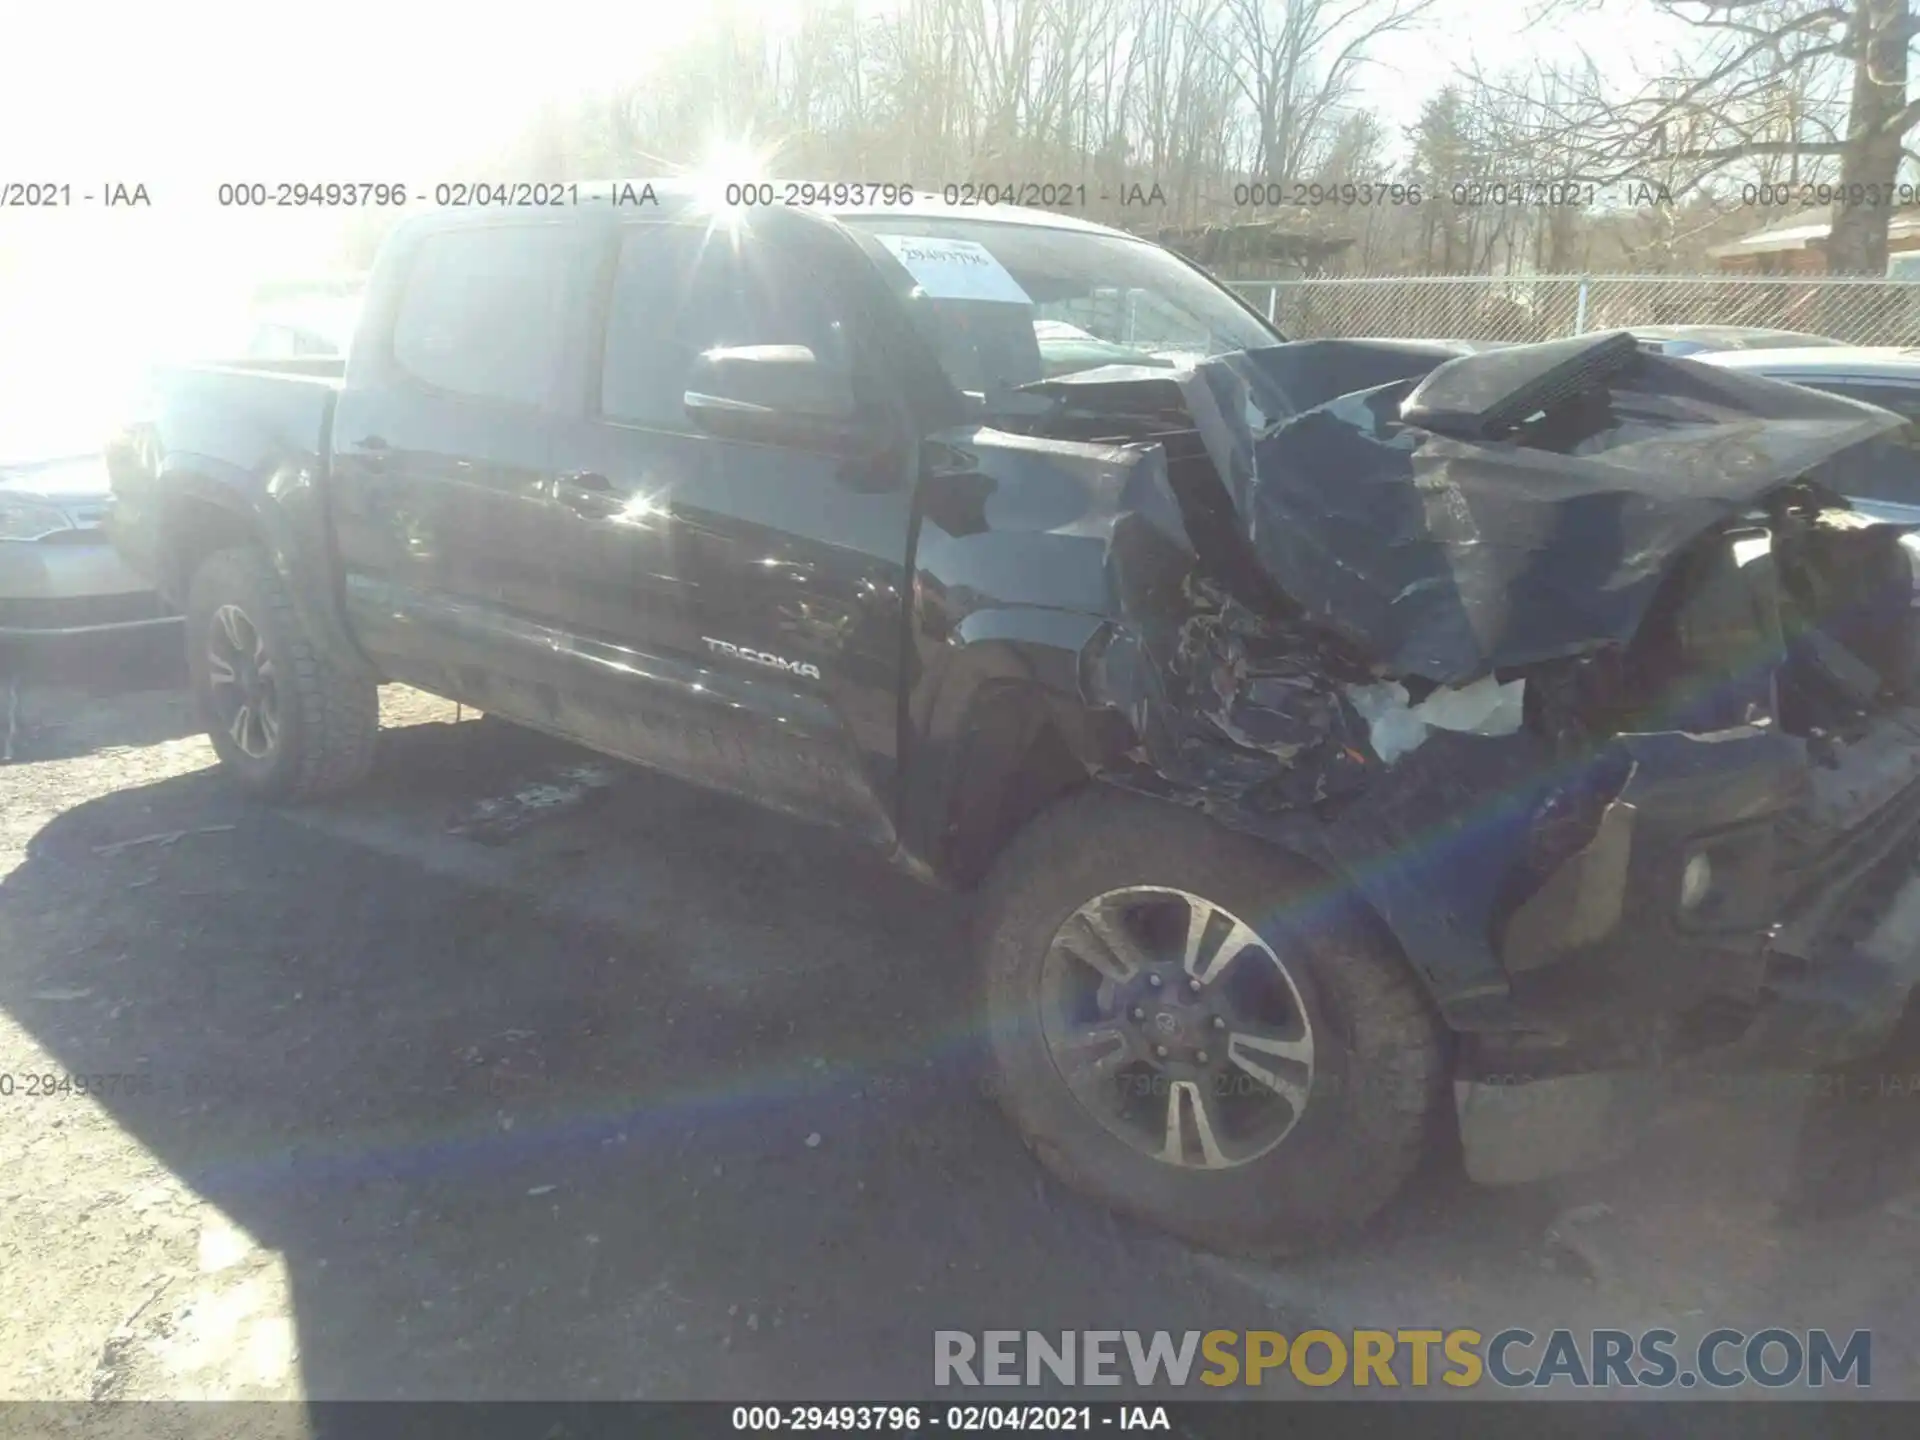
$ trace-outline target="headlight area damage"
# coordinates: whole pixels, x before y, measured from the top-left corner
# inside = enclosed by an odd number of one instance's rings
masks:
[[[1894,1025],[1920,962],[1920,891],[1910,879],[1920,825],[1920,700],[1914,693],[1914,579],[1898,529],[1865,522],[1819,483],[1823,464],[1899,423],[1887,411],[1640,350],[1622,334],[1464,354],[1417,343],[1309,341],[1226,357],[1177,372],[1110,367],[1033,387],[1024,438],[1102,443],[1135,458],[1103,551],[1108,625],[1082,656],[1083,699],[1126,717],[1103,778],[1189,804],[1316,860],[1341,883],[1329,906],[1357,895],[1393,933],[1460,1039],[1457,1089],[1470,1169],[1479,1179],[1524,1179],[1583,1162],[1624,1143],[1650,1078],[1689,1063],[1800,1067],[1871,1052]]]

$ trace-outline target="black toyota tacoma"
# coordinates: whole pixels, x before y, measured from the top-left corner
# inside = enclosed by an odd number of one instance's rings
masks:
[[[1158,246],[1080,221],[1011,209],[722,210],[677,187],[625,185],[561,209],[445,211],[403,221],[381,251],[347,360],[179,369],[110,447],[115,543],[186,615],[192,685],[223,766],[255,795],[291,801],[348,788],[370,769],[380,682],[401,682],[861,837],[928,882],[979,889],[979,958],[998,1093],[1039,1159],[1076,1186],[1212,1247],[1272,1252],[1311,1246],[1373,1214],[1451,1126],[1477,1179],[1523,1180],[1607,1151],[1645,1110],[1647,1080],[1701,1065],[1801,1068],[1871,1052],[1894,1026],[1920,963],[1920,712],[1913,689],[1913,576],[1899,530],[1860,519],[1820,480],[1824,465],[1899,422],[1879,409],[1648,352],[1621,333],[1501,349],[1386,341],[1287,342],[1224,288]]]

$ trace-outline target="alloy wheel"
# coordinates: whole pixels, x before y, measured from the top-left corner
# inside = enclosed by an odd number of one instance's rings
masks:
[[[1112,1134],[1156,1160],[1186,1168],[1218,1170],[1244,1166],[1283,1142],[1307,1109],[1314,1073],[1314,1034],[1298,985],[1278,952],[1245,920],[1200,896],[1173,888],[1130,887],[1101,894],[1080,907],[1057,931],[1041,967],[1040,1026],[1055,1066],[1080,1104]]]
[[[255,625],[241,608],[229,603],[218,608],[211,617],[206,649],[210,690],[218,725],[244,754],[254,759],[267,759],[277,746],[280,729],[279,693],[275,671],[263,639]]]

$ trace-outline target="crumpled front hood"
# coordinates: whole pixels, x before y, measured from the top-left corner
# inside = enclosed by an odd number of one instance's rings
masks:
[[[1671,562],[1707,529],[1749,510],[1825,461],[1901,423],[1889,411],[1683,359],[1637,353],[1552,423],[1552,432],[1471,438],[1474,420],[1538,389],[1543,376],[1609,352],[1614,335],[1464,354],[1442,342],[1313,341],[1224,356],[1155,379],[1177,383],[1263,570],[1305,614],[1346,635],[1383,673],[1459,685],[1499,668],[1560,657],[1632,637]],[[1401,411],[1408,411],[1454,433],[1411,423]],[[1112,369],[1082,380],[1122,380]]]

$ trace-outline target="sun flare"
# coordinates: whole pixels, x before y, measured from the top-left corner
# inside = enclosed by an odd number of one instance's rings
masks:
[[[765,181],[770,178],[771,151],[741,140],[715,140],[709,144],[701,159],[691,172],[699,202],[705,209],[715,212],[739,208],[742,203],[740,187]]]

